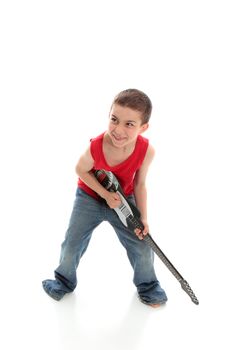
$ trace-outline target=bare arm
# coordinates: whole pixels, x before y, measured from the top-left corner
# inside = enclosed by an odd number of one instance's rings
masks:
[[[134,192],[137,206],[140,211],[141,215],[141,219],[145,227],[144,232],[144,233],[148,233],[148,225],[147,220],[148,222],[147,213],[147,196],[146,183],[146,179],[149,167],[154,157],[155,152],[153,147],[150,144],[147,150],[145,158],[141,167],[137,173],[135,177],[134,188]]]
[[[85,153],[81,156],[75,168],[76,172],[83,182],[94,191],[101,197],[106,200],[106,201],[110,208],[114,208],[120,205],[120,198],[118,194],[107,191],[98,181],[93,174],[91,170],[92,170],[94,163],[90,150],[90,148],[88,148]]]

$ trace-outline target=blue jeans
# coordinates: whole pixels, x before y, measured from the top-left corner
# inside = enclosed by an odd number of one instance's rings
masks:
[[[155,273],[153,264],[154,258],[153,251],[143,240],[139,240],[135,234],[129,230],[122,224],[115,211],[109,208],[105,202],[97,200],[90,196],[78,187],[76,197],[68,229],[61,247],[61,252],[59,265],[55,271],[55,280],[47,280],[43,281],[43,287],[48,294],[54,299],[59,300],[67,293],[71,292],[77,287],[77,269],[80,259],[87,249],[92,233],[97,226],[104,221],[109,222],[114,229],[121,243],[126,249],[128,258],[133,268],[134,274],[133,281],[137,289],[138,294],[142,302],[147,304],[156,303],[164,303],[168,300],[164,291],[161,287]],[[128,198],[135,203],[134,196]]]

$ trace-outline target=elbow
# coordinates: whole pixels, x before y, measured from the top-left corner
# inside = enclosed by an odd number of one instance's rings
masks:
[[[84,172],[82,168],[78,163],[75,167],[75,171],[78,176],[81,177],[83,177],[81,176],[85,173]]]
[[[75,167],[75,171],[76,173],[81,179],[85,177],[84,176],[90,173],[92,171],[90,170],[86,170],[79,165],[81,164],[77,164]]]
[[[75,167],[75,171],[78,176],[80,176],[80,169],[78,163]]]
[[[75,173],[79,176],[80,176],[79,173],[79,168],[77,164],[75,167]]]

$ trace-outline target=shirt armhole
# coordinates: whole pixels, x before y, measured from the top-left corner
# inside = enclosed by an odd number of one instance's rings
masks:
[[[91,140],[90,138],[90,145],[89,149],[92,157],[94,160],[95,162],[95,151],[93,143],[94,143],[92,138]]]

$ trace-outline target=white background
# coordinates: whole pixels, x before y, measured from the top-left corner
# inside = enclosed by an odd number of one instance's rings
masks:
[[[229,35],[230,31],[228,1],[181,0],[171,1],[102,1],[9,1],[0,2],[0,119],[1,176],[0,189],[1,221],[1,252],[0,256],[1,276],[1,348],[60,349],[141,349],[145,348],[168,349],[194,349],[212,347],[229,350],[229,251],[228,236],[230,232],[229,215],[230,186],[229,155],[230,148],[229,133],[230,58]],[[114,233],[106,223],[97,229],[79,268],[79,286],[75,292],[58,303],[49,298],[42,290],[41,281],[52,276],[58,262],[60,246],[69,220],[76,186],[75,163],[90,139],[106,129],[109,109],[113,96],[121,90],[130,87],[140,88],[150,96],[154,107],[150,128],[146,134],[156,149],[156,156],[148,178],[149,198],[149,220],[152,234],[162,249],[190,284],[200,301],[200,306],[194,305],[162,263],[156,258],[155,265],[158,276],[169,297],[166,307],[154,311],[138,302],[132,282],[132,272],[125,254]]]

